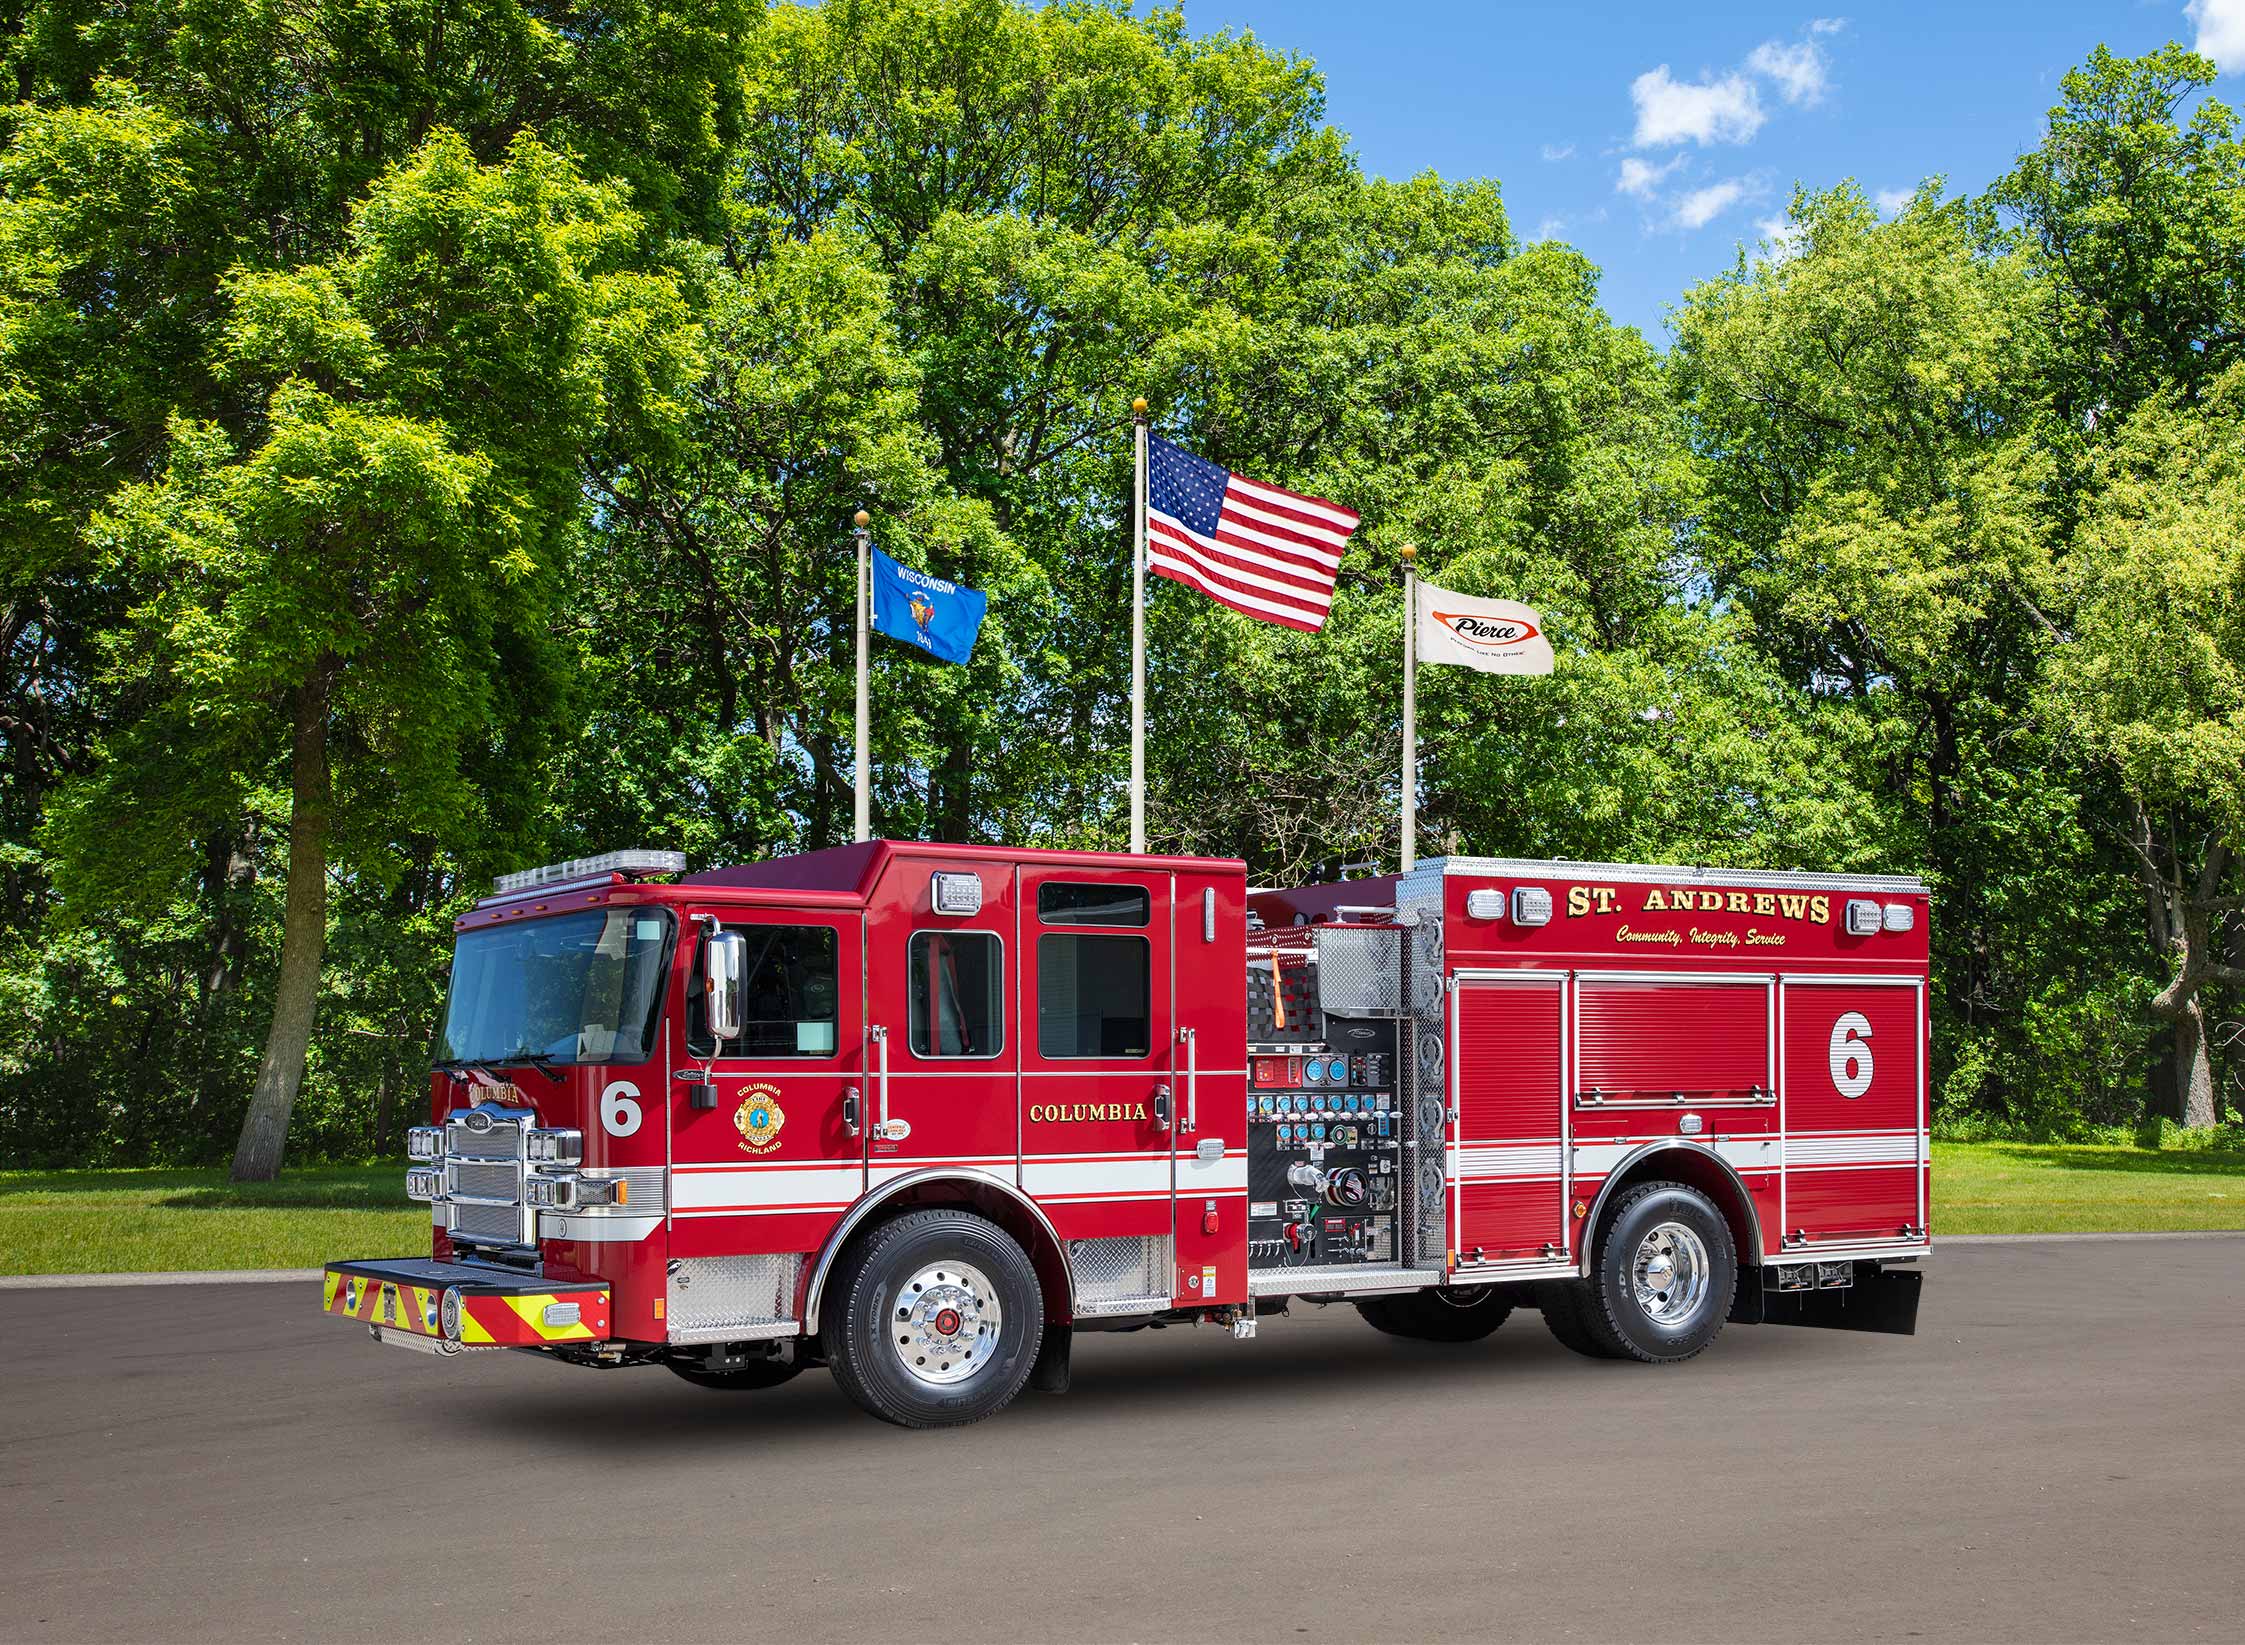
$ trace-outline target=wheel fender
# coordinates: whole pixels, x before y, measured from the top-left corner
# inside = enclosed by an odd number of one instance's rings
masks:
[[[1703,1188],[1697,1178],[1713,1172],[1736,1205],[1725,1205],[1719,1190],[1715,1208],[1730,1223],[1741,1273],[1758,1267],[1763,1260],[1762,1236],[1754,1200],[1734,1168],[1711,1148],[1678,1139],[1648,1143],[1623,1158],[1603,1181],[1586,1217],[1577,1274],[1585,1280],[1590,1279],[1595,1233],[1605,1208],[1616,1191],[1659,1175],[1654,1168],[1664,1161],[1690,1161],[1681,1180],[1688,1187]]]
[[[1047,1214],[1016,1185],[994,1175],[939,1167],[912,1172],[886,1182],[859,1199],[838,1220],[808,1268],[799,1316],[804,1336],[816,1336],[820,1328],[820,1306],[833,1266],[855,1232],[883,1214],[939,1202],[953,1194],[972,1205],[979,1200],[997,1199],[1019,1213],[1039,1234],[1038,1242],[1029,1242],[1027,1253],[1042,1285],[1051,1285],[1051,1270],[1057,1270],[1070,1316],[1076,1312],[1072,1276],[1061,1242]]]

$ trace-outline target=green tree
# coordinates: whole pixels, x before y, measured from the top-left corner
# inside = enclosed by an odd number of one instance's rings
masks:
[[[1742,256],[1734,272],[1693,290],[1679,318],[1674,373],[1701,463],[1707,502],[1690,542],[1719,599],[1752,619],[1759,647],[1794,691],[1815,702],[1826,747],[1852,753],[1861,787],[1880,796],[1876,857],[1927,872],[1937,885],[1936,976],[1943,1069],[1967,1068],[1978,1102],[2030,1119],[2047,1118],[2048,1092],[2023,1076],[2040,1054],[2029,1032],[2037,953],[2051,922],[2073,922],[2065,942],[2094,945],[2116,915],[2110,898],[2028,898],[2022,888],[2098,879],[2098,846],[2076,825],[2025,842],[1989,808],[1992,795],[2065,820],[2079,810],[2079,781],[2031,713],[2054,628],[2056,521],[2031,261],[1989,255],[1976,213],[1960,202],[1941,204],[1936,183],[1887,224],[1853,186],[1794,198],[1792,255]],[[2000,1046],[1986,1057],[1972,1048],[1986,1034]]]
[[[288,892],[274,1011],[235,1162],[236,1177],[262,1180],[278,1169],[317,1004],[331,861],[379,876],[400,831],[472,843],[483,805],[469,766],[501,717],[499,674],[549,669],[543,622],[576,527],[579,453],[606,418],[654,411],[664,378],[688,364],[680,305],[667,281],[626,272],[638,225],[613,189],[583,181],[564,159],[521,137],[500,166],[479,166],[461,138],[439,130],[408,164],[378,180],[335,263],[234,279],[223,372],[269,383],[257,423],[239,437],[212,423],[176,423],[163,476],[120,493],[96,524],[115,557],[109,573],[136,596],[124,622],[104,636],[107,687],[131,707],[108,738],[103,764],[59,802],[52,832],[82,904],[156,896],[183,871],[182,845],[247,804],[277,738],[288,751]],[[535,721],[523,720],[509,759],[536,758]]]
[[[1989,203],[2013,224],[2038,273],[2038,317],[2048,330],[2044,377],[2063,427],[2086,431],[2158,393],[2176,391],[2190,396],[2245,353],[2245,297],[2235,273],[2245,261],[2245,152],[2233,110],[2217,99],[2198,96],[2218,75],[2209,60],[2172,44],[2138,59],[2119,58],[2102,46],[2061,82],[2065,100],[2051,110],[2045,135],[1989,193]]]
[[[2203,998],[2211,984],[2245,984],[2224,940],[2223,917],[2245,910],[2245,895],[2236,894],[2236,845],[2245,827],[2245,365],[2239,363],[2191,394],[2179,387],[2145,404],[2098,459],[2094,494],[2066,570],[2074,595],[2073,631],[2055,655],[2049,687],[2053,710],[2117,776],[2126,802],[2126,844],[2142,891],[2148,934],[2166,974],[2150,1008],[2173,1029],[2176,1092],[2185,1126],[2208,1126],[2220,1120]]]

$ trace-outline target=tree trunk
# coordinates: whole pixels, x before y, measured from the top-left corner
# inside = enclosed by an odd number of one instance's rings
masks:
[[[282,1163],[291,1112],[302,1080],[315,1013],[325,938],[327,845],[333,791],[326,744],[330,671],[324,668],[296,692],[292,746],[292,801],[282,947],[273,1016],[233,1164],[233,1181],[273,1181]]]
[[[2213,1079],[2202,999],[2194,994],[2175,1021],[2174,1070],[2179,1123],[2188,1128],[2208,1128],[2217,1123]]]

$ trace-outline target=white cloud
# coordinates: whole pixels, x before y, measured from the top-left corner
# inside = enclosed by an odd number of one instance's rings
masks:
[[[1774,262],[1788,261],[1802,250],[1806,242],[1805,230],[1785,215],[1757,220],[1755,228],[1767,246],[1769,259]]]
[[[1755,47],[1746,60],[1747,70],[1774,82],[1786,103],[1795,106],[1812,106],[1820,101],[1827,84],[1826,60],[1822,48],[1810,40],[1788,45],[1771,39]]]
[[[1684,165],[1685,156],[1679,155],[1659,165],[1634,156],[1623,157],[1617,179],[1616,191],[1643,199],[1650,198],[1659,184]]]
[[[1671,227],[1687,231],[1700,229],[1754,193],[1754,185],[1746,178],[1731,178],[1685,192],[1674,200],[1670,220]]]
[[[1848,19],[1832,17],[1821,17],[1812,20],[1806,27],[1806,33],[1819,36],[1835,34],[1845,29]]]
[[[1891,218],[1898,216],[1914,197],[1915,191],[1907,188],[1883,188],[1876,191],[1874,201],[1881,215]]]
[[[1534,241],[1538,242],[1563,239],[1568,225],[1564,217],[1553,215],[1542,218],[1538,224],[1533,237]]]
[[[2184,9],[2197,28],[2195,50],[2213,61],[2223,74],[2245,73],[2245,0],[2190,0]]]
[[[1713,142],[1744,143],[1751,140],[1766,120],[1754,82],[1735,71],[1720,78],[1679,83],[1664,63],[1632,80],[1631,93],[1637,114],[1633,145],[1642,149],[1691,142],[1704,146]]]
[[[1548,143],[1541,146],[1541,158],[1547,162],[1557,162],[1566,160],[1572,157],[1577,150],[1573,142],[1561,145]]]

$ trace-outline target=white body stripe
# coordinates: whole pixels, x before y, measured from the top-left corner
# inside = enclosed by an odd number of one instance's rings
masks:
[[[1557,1178],[1563,1173],[1564,1147],[1558,1141],[1546,1143],[1495,1145],[1467,1145],[1451,1149],[1449,1163],[1450,1174],[1463,1180],[1483,1180]]]
[[[1786,1162],[1793,1167],[1884,1164],[1913,1166],[1919,1163],[1919,1144],[1916,1130],[1867,1133],[1795,1133],[1786,1139]]]

